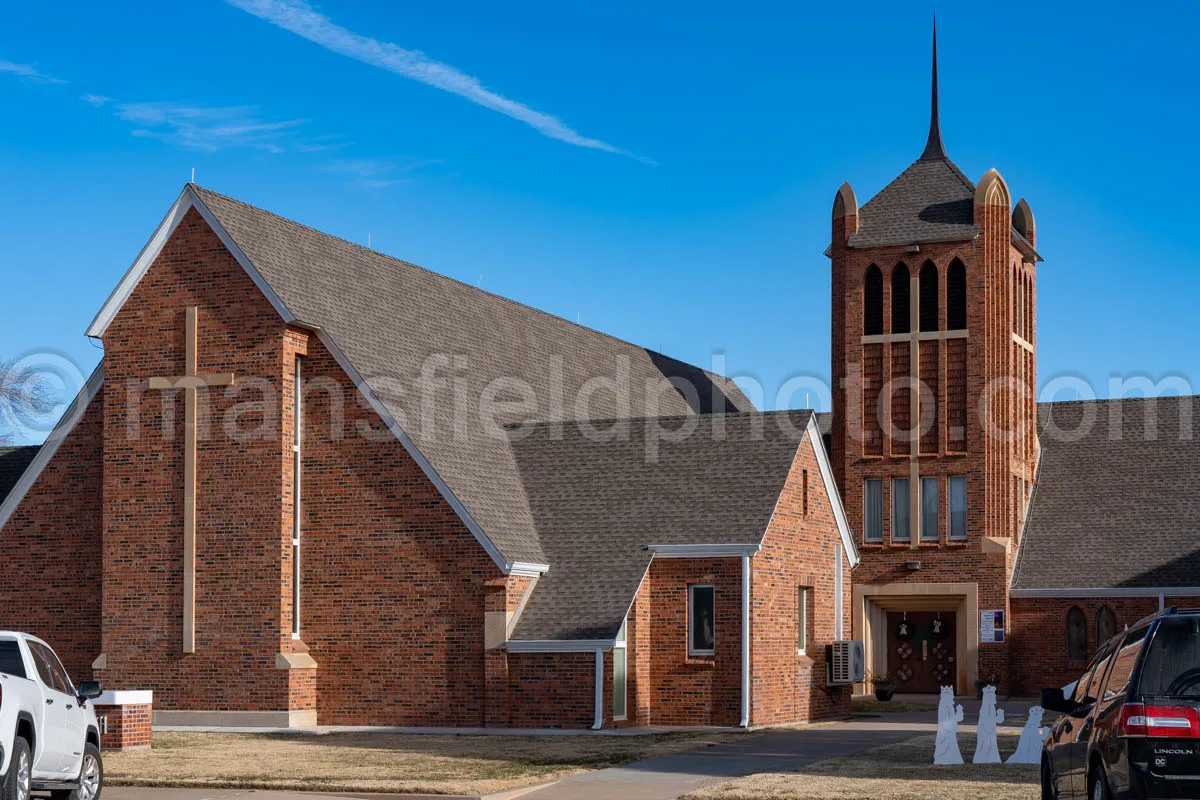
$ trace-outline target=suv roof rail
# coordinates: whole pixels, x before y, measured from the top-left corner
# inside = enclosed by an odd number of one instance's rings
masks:
[[[1147,615],[1136,622],[1128,626],[1130,630],[1164,616],[1171,616],[1183,614],[1200,614],[1200,607],[1190,608],[1182,608],[1172,605],[1151,614]]]

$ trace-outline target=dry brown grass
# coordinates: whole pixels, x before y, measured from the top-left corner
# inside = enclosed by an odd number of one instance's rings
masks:
[[[687,796],[687,800],[969,800],[1033,800],[1040,796],[1037,767],[1032,765],[965,765],[949,767],[932,767],[934,735],[915,738],[902,743],[880,747],[851,756],[816,763],[792,773],[769,773],[750,776],[714,786]],[[975,747],[974,729],[960,729],[959,744],[965,759],[969,762]],[[1015,750],[1019,735],[1002,730],[998,736],[1002,758]]]
[[[484,794],[723,742],[738,734],[680,733],[640,736],[550,736],[542,737],[340,734],[317,736],[274,734],[155,733],[152,750],[105,754],[106,782],[112,785],[427,793],[432,794]]]

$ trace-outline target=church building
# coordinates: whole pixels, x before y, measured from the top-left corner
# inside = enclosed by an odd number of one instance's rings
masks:
[[[825,646],[849,635],[850,571],[859,562],[815,417],[810,411],[756,412],[733,381],[311,229],[200,187],[188,184],[86,332],[104,345],[102,361],[44,446],[0,451],[0,536],[8,566],[0,580],[0,627],[32,631],[52,643],[75,679],[94,678],[115,689],[154,690],[155,724],[584,727],[623,725],[758,725],[807,721],[847,713],[850,685],[827,686]]]
[[[334,724],[479,727],[750,726],[804,722],[848,714],[852,688],[827,670],[832,643],[860,639],[870,680],[886,673],[902,692],[975,691],[992,682],[1003,696],[1073,681],[1106,638],[1154,610],[1200,596],[1200,458],[1193,396],[1037,403],[1037,278],[1042,262],[1032,207],[992,168],[973,181],[950,160],[941,134],[935,33],[930,128],[923,153],[861,207],[848,182],[834,195],[831,228],[832,412],[757,411],[734,381],[188,184],[86,331],[104,348],[102,361],[43,446],[0,449],[0,628],[26,630],[50,641],[75,679],[96,678],[112,689],[153,690],[155,723],[276,727]]]

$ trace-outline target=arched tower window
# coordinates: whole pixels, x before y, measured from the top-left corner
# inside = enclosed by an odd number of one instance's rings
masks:
[[[1077,606],[1073,606],[1068,612],[1066,618],[1066,647],[1068,659],[1082,661],[1087,659],[1087,627],[1084,612]]]
[[[962,330],[967,328],[967,307],[965,265],[957,258],[950,264],[947,275],[947,328],[951,330]]]
[[[926,261],[919,274],[919,331],[937,331],[939,326],[939,318],[938,274],[937,267],[930,261]]]
[[[892,276],[892,333],[909,333],[911,329],[910,316],[910,273],[908,268],[902,261],[894,268]]]
[[[873,264],[868,268],[864,281],[864,335],[879,335],[883,333],[883,280],[882,273],[878,266]]]
[[[1096,618],[1096,642],[1099,647],[1117,634],[1117,624],[1115,614],[1109,606],[1105,605],[1099,609]]]

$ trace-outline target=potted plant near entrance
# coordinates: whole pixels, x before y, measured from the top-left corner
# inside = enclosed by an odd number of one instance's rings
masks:
[[[985,680],[981,680],[977,682],[977,692],[978,698],[982,699],[984,688],[988,686],[997,687],[999,686],[999,675],[993,670],[990,674],[989,678]]]
[[[896,685],[890,674],[886,671],[880,672],[868,671],[865,677],[867,682],[872,685],[876,699],[882,702],[888,702],[892,700],[895,691]]]

